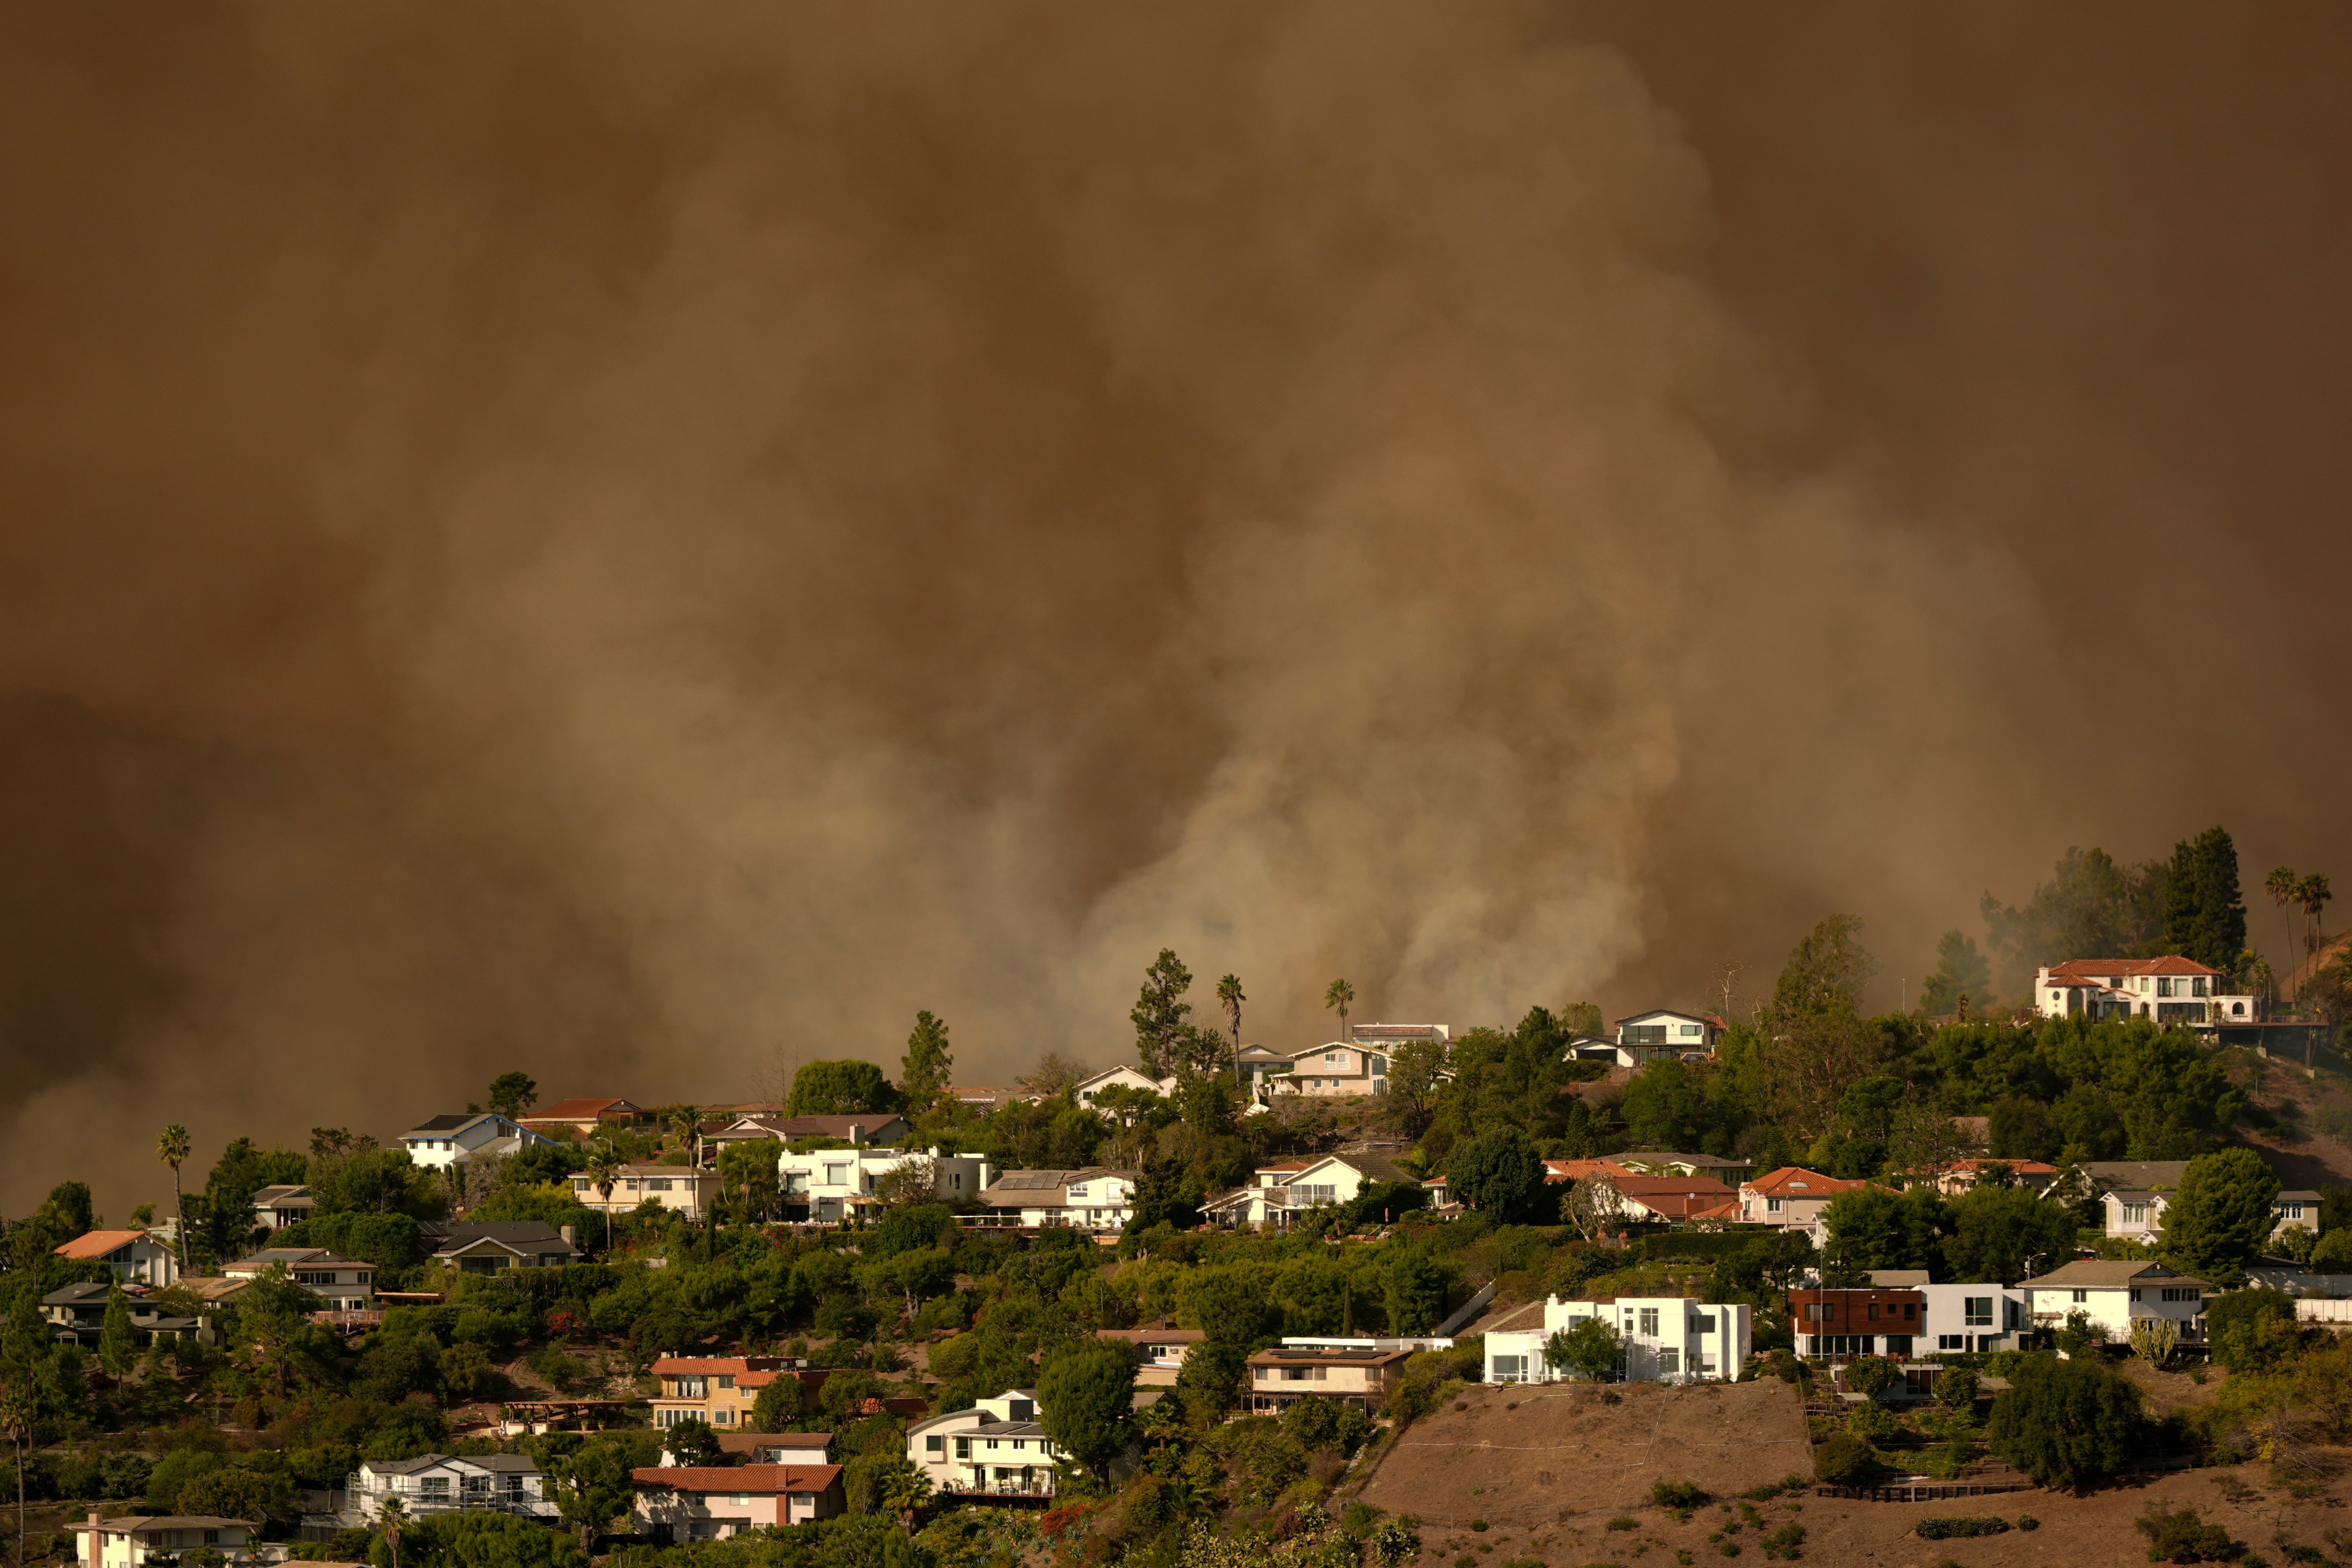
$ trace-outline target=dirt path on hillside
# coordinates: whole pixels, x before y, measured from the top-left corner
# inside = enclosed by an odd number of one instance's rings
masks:
[[[1361,1489],[1363,1500],[1393,1512],[1414,1512],[1433,1525],[1467,1525],[1473,1519],[1529,1526],[1574,1514],[1623,1510],[1646,1502],[1654,1481],[1696,1479],[1710,1491],[1728,1494],[1811,1469],[1811,1455],[1800,1403],[1790,1386],[1776,1381],[1730,1385],[1618,1384],[1613,1405],[1592,1385],[1499,1385],[1467,1389],[1457,1403],[1412,1425]]]

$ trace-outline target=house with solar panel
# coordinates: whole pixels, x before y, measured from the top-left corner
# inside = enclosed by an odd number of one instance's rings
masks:
[[[979,1195],[986,1212],[975,1218],[981,1225],[1006,1228],[1037,1228],[1058,1226],[1096,1232],[1122,1230],[1131,1214],[1141,1178],[1139,1172],[1097,1167],[1076,1170],[1026,1170],[1004,1172]]]

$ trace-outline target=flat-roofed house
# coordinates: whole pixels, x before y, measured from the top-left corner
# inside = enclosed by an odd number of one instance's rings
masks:
[[[1616,1334],[1621,1353],[1616,1374],[1625,1380],[1677,1383],[1736,1379],[1748,1356],[1752,1336],[1752,1310],[1745,1305],[1708,1303],[1696,1297],[1616,1297],[1571,1300],[1555,1297],[1504,1314],[1484,1333],[1487,1382],[1556,1382],[1576,1374],[1546,1364],[1543,1352],[1551,1336],[1594,1319],[1603,1320]]]
[[[109,1519],[92,1510],[86,1523],[71,1526],[72,1532],[82,1537],[79,1549],[81,1568],[142,1568],[152,1562],[163,1568],[178,1563],[184,1555],[209,1550],[232,1564],[276,1561],[276,1553],[258,1548],[253,1538],[258,1527],[252,1521],[211,1516],[131,1515]]]
[[[1716,1040],[1725,1027],[1720,1020],[1708,1016],[1658,1009],[1618,1019],[1615,1026],[1616,1043],[1633,1058],[1633,1065],[1639,1066],[1653,1061],[1712,1057]]]
[[[1382,1409],[1404,1363],[1416,1351],[1402,1345],[1385,1348],[1368,1342],[1361,1345],[1286,1345],[1255,1352],[1248,1358],[1247,1408],[1255,1415],[1277,1415],[1301,1399],[1317,1395],[1370,1413]]]
[[[1797,1353],[1807,1358],[1835,1359],[1874,1355],[1908,1356],[1915,1353],[1916,1339],[1925,1331],[1926,1296],[1918,1289],[1876,1288],[1793,1289],[1789,1295]]]

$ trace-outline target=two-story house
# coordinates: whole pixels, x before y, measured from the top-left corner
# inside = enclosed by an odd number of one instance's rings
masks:
[[[1131,1215],[1141,1178],[1139,1172],[1097,1167],[1076,1170],[1011,1171],[1003,1173],[979,1196],[988,1212],[977,1219],[1001,1228],[1065,1226],[1096,1232],[1123,1229]]]
[[[713,1428],[724,1443],[729,1434],[742,1430],[761,1389],[777,1377],[796,1377],[803,1383],[804,1399],[814,1400],[831,1372],[827,1369],[807,1367],[804,1361],[779,1356],[660,1356],[651,1368],[661,1390],[652,1400],[655,1427],[664,1430],[688,1419],[699,1419]],[[765,1435],[770,1442],[781,1441],[779,1435]]]
[[[1261,1102],[1272,1092],[1275,1081],[1288,1075],[1293,1069],[1293,1062],[1289,1054],[1261,1044],[1252,1043],[1244,1046],[1235,1057],[1240,1085],[1254,1102]]]
[[[458,1163],[480,1163],[517,1153],[529,1147],[551,1145],[554,1142],[496,1112],[445,1114],[430,1118],[401,1136],[399,1142],[418,1167],[438,1169]]]
[[[2040,1194],[2047,1191],[2060,1174],[2056,1167],[2046,1163],[2029,1159],[1970,1158],[1953,1159],[1930,1184],[1947,1196],[1960,1196],[1987,1180],[2006,1180],[2008,1184]],[[1915,1178],[1906,1173],[1906,1180],[1925,1180],[1924,1175]]]
[[[708,1213],[711,1198],[719,1193],[720,1177],[716,1170],[697,1166],[628,1163],[617,1167],[610,1192],[600,1190],[589,1176],[576,1173],[571,1177],[575,1201],[591,1211],[625,1214],[647,1204],[678,1213],[690,1221],[698,1221]]]
[[[979,1402],[970,1409],[942,1414],[910,1423],[907,1430],[908,1458],[940,1494],[976,1498],[1055,1495],[1056,1474],[1056,1451],[1042,1423],[1037,1397],[1034,1390],[1013,1389]]]
[[[765,1111],[707,1121],[701,1124],[698,1135],[702,1163],[716,1164],[719,1151],[731,1142],[769,1142],[783,1144],[830,1142],[856,1147],[892,1148],[903,1142],[912,1132],[908,1121],[895,1113],[873,1112],[787,1116]]]
[[[1805,1358],[1839,1360],[1869,1355],[1910,1356],[1917,1352],[1927,1301],[1921,1289],[1873,1287],[1869,1288],[1795,1289],[1789,1294],[1797,1352]]]
[[[257,1226],[273,1231],[310,1218],[315,1211],[315,1200],[309,1187],[303,1184],[274,1184],[256,1190],[252,1201]]]
[[[136,1282],[157,1289],[173,1284],[181,1277],[176,1256],[171,1247],[143,1230],[93,1230],[54,1248],[55,1255],[68,1259],[106,1262],[117,1281],[126,1284]]]
[[[647,1131],[656,1127],[658,1115],[623,1099],[572,1098],[558,1101],[517,1119],[522,1126],[541,1134],[590,1141],[615,1130]]]
[[[1176,1328],[1171,1319],[1156,1325],[1129,1329],[1104,1329],[1097,1331],[1097,1338],[1129,1348],[1136,1362],[1135,1382],[1140,1386],[1167,1386],[1174,1384],[1185,1357],[1192,1347],[1206,1338],[1205,1331]]]
[[[2259,999],[2249,994],[2229,992],[2225,973],[2179,955],[2145,959],[2085,959],[2041,968],[2032,991],[2036,1011],[2048,1018],[2084,1014],[2096,1017],[2148,1017],[2160,1026],[2179,1026],[2209,1035],[2224,1023],[2248,1023],[2260,1018]]]
[[[1302,1215],[1318,1209],[1354,1201],[1368,1187],[1381,1184],[1418,1186],[1421,1180],[1380,1155],[1358,1152],[1268,1161],[1258,1168],[1252,1184],[1229,1192],[1203,1205],[1203,1214],[1213,1223],[1224,1226],[1288,1226]]]
[[[1868,1277],[1873,1288],[1917,1291],[1922,1299],[1922,1313],[1914,1342],[1916,1352],[1980,1353],[2021,1348],[2019,1336],[2032,1331],[2033,1325],[2022,1288],[1983,1283],[1934,1283],[1927,1270],[1870,1270]]]
[[[1735,1189],[1754,1176],[1757,1168],[1753,1160],[1683,1152],[1654,1150],[1628,1150],[1605,1157],[1638,1175],[1706,1176]]]
[[[634,1512],[638,1532],[659,1543],[724,1539],[761,1528],[799,1524],[839,1515],[845,1506],[841,1467],[827,1463],[765,1462],[718,1467],[660,1466],[634,1468],[631,1477],[637,1493]]]
[[[1864,1181],[1834,1178],[1798,1167],[1781,1167],[1742,1183],[1738,1190],[1739,1218],[1743,1221],[1808,1231],[1818,1240],[1826,1234],[1822,1213],[1838,1194],[1865,1186]]]
[[[2056,1330],[2076,1312],[2107,1331],[2110,1341],[2128,1341],[2135,1320],[2148,1318],[2171,1320],[2184,1342],[2202,1342],[2207,1299],[2214,1288],[2207,1281],[2177,1273],[2158,1263],[2133,1260],[2078,1259],[2021,1285],[2033,1327],[2042,1330]]]
[[[544,1479],[535,1462],[526,1454],[495,1454],[457,1457],[429,1453],[412,1459],[363,1459],[345,1485],[345,1519],[361,1527],[381,1521],[386,1502],[395,1500],[409,1517],[465,1511],[499,1511],[552,1525],[560,1518],[557,1505],[545,1495]]]
[[[950,1204],[982,1198],[992,1173],[987,1159],[978,1154],[943,1153],[938,1150],[858,1147],[818,1149],[801,1153],[785,1149],[778,1156],[779,1187],[787,1215],[828,1224],[879,1206],[882,1184],[904,1167],[919,1167],[908,1179],[921,1183],[920,1169],[929,1168],[930,1196]]]
[[[2273,1202],[2273,1238],[2291,1226],[2302,1226],[2317,1232],[2322,1194],[2315,1190],[2286,1190],[2279,1193]]]
[[[1678,1383],[1736,1379],[1748,1357],[1752,1339],[1752,1309],[1744,1305],[1708,1303],[1696,1297],[1637,1298],[1629,1296],[1570,1300],[1555,1297],[1508,1312],[1484,1334],[1487,1382],[1538,1383],[1565,1380],[1578,1374],[1547,1364],[1544,1352],[1552,1336],[1594,1318],[1605,1321],[1616,1335],[1621,1353],[1614,1375],[1621,1380]]]
[[[1318,1396],[1371,1413],[1382,1408],[1413,1349],[1401,1345],[1383,1346],[1367,1341],[1360,1343],[1287,1344],[1256,1352],[1248,1357],[1248,1409],[1255,1415],[1277,1415],[1304,1397]]]
[[[175,1568],[184,1555],[208,1550],[233,1565],[277,1561],[277,1551],[259,1547],[255,1538],[259,1527],[253,1521],[208,1516],[129,1516],[109,1519],[92,1510],[86,1523],[71,1526],[72,1532],[83,1537],[78,1550],[81,1568],[144,1568],[152,1562],[159,1568]]]
[[[100,1344],[113,1285],[80,1280],[42,1296],[42,1316],[53,1325],[57,1337],[93,1350]],[[160,1312],[145,1297],[145,1288],[134,1284],[126,1288],[126,1306],[135,1343],[143,1347],[160,1334],[169,1341],[183,1339],[207,1344],[217,1342],[218,1335],[210,1318],[169,1316]]]
[[[1292,1053],[1290,1073],[1269,1080],[1274,1093],[1315,1098],[1356,1097],[1386,1093],[1390,1058],[1387,1047],[1363,1045],[1349,1041],[1334,1041]]]
[[[1618,1019],[1614,1027],[1616,1043],[1636,1067],[1656,1060],[1703,1059],[1712,1056],[1715,1044],[1725,1026],[1713,1016],[1659,1009]]]
[[[370,1262],[345,1258],[327,1248],[283,1247],[268,1248],[224,1266],[224,1278],[249,1279],[260,1277],[275,1266],[284,1267],[292,1281],[306,1288],[318,1298],[320,1310],[341,1312],[373,1311],[376,1266]]]

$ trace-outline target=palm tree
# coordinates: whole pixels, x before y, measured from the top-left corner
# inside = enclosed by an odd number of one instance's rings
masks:
[[[1347,981],[1342,978],[1334,980],[1327,990],[1324,1001],[1327,1009],[1338,1011],[1341,1026],[1341,1039],[1347,1039],[1347,1018],[1349,1005],[1355,1000],[1355,993]]]
[[[187,1256],[184,1198],[181,1186],[181,1165],[191,1156],[192,1145],[188,1131],[180,1123],[166,1125],[160,1135],[157,1149],[159,1158],[172,1168],[174,1179],[175,1203],[174,1234],[177,1245],[179,1270],[184,1274],[187,1267]]]
[[[379,1514],[384,1537],[392,1557],[393,1568],[399,1568],[399,1546],[406,1516],[404,1502],[395,1495],[383,1498],[379,1505]]]
[[[2325,942],[2323,915],[2325,905],[2333,898],[2326,874],[2314,873],[2299,879],[2294,891],[2305,916],[2313,922],[2312,930],[2306,934],[2306,950],[2315,953]]]
[[[668,1126],[671,1135],[680,1148],[692,1147],[694,1166],[701,1165],[702,1146],[699,1133],[700,1115],[698,1108],[688,1105],[677,1108],[670,1115]]]
[[[2263,883],[2264,889],[2281,911],[2283,923],[2288,931],[2289,940],[2287,952],[2291,970],[2293,965],[2294,931],[2292,919],[2287,913],[2288,907],[2295,901],[2298,878],[2291,867],[2280,866],[2273,870]]]
[[[1240,1033],[1242,1004],[1246,1000],[1237,975],[1227,973],[1218,984],[1216,994],[1227,1016],[1234,1047],[1234,1064],[1237,1089],[1242,1085],[1242,1069],[1239,1056],[1241,1047]]]
[[[612,1243],[611,1214],[609,1205],[610,1194],[619,1180],[620,1165],[609,1145],[599,1143],[593,1147],[582,1171],[598,1193],[604,1215],[608,1255]]]
[[[18,1563],[26,1563],[26,1491],[24,1478],[24,1449],[32,1429],[36,1398],[31,1383],[32,1372],[28,1367],[5,1393],[0,1393],[0,1431],[9,1438],[15,1450],[18,1503]]]

